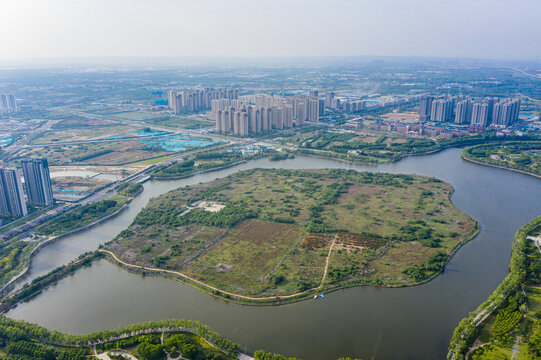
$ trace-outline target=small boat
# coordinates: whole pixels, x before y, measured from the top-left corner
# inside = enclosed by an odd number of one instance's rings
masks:
[[[318,294],[314,295],[313,299],[321,298],[325,298],[324,294]]]

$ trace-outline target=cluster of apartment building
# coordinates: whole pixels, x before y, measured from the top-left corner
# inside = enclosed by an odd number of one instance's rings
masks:
[[[457,103],[457,107],[455,119],[455,123],[460,124],[470,124],[473,126],[485,126],[492,125],[509,126],[518,120],[520,108],[520,99],[515,99],[507,98],[503,99],[493,98],[486,98],[481,101],[475,102],[471,99],[467,98],[462,100]]]
[[[456,111],[454,111],[455,100],[451,97],[436,98],[432,96],[423,96],[420,101],[419,108],[419,121],[444,122],[449,122],[454,120],[454,124],[469,124],[476,127],[485,127],[491,125],[509,126],[518,120],[520,105],[520,99],[506,98],[497,98],[489,97],[476,101],[469,97],[458,97],[456,104]]]
[[[21,163],[22,173],[24,179],[28,204],[35,206],[44,207],[52,205],[54,201],[47,159],[33,159],[31,160],[23,160]],[[27,216],[28,212],[23,189],[21,173],[21,169],[15,168],[2,167],[0,170],[0,215],[15,217]]]
[[[216,132],[226,134],[231,133],[238,136],[245,136],[258,133],[289,128],[302,125],[305,121],[318,122],[321,115],[324,111],[324,102],[315,95],[297,95],[284,97],[279,95],[248,95],[240,96],[236,99],[217,99],[212,101],[210,118],[216,119]]]
[[[0,115],[11,113],[17,111],[17,106],[15,97],[11,94],[0,94]]]
[[[336,97],[334,92],[326,92],[324,102],[324,106],[331,109],[343,111],[347,113],[354,113],[360,111],[366,110],[366,101],[362,100],[356,100],[340,98]]]
[[[178,92],[171,89],[168,93],[168,103],[169,107],[175,114],[190,113],[207,110],[211,109],[211,101],[217,99],[225,99],[230,100],[237,99],[239,95],[238,89],[217,89],[207,88],[203,90],[187,91],[182,91]]]

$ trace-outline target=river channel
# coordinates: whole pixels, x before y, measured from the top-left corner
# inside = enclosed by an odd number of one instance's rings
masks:
[[[181,186],[213,180],[243,169],[256,168],[342,168],[433,176],[451,183],[455,189],[452,199],[455,205],[473,216],[480,224],[480,234],[460,249],[447,266],[444,273],[425,285],[398,289],[358,287],[331,293],[326,298],[273,307],[244,306],[216,299],[189,286],[163,278],[136,275],[118,269],[103,259],[44,290],[41,294],[11,310],[7,315],[70,333],[84,333],[116,327],[130,323],[169,318],[197,319],[228,338],[247,347],[248,352],[261,349],[309,359],[335,359],[341,355],[368,359],[444,359],[452,332],[461,319],[485,300],[507,274],[514,232],[541,213],[541,180],[524,174],[470,163],[460,159],[460,149],[449,149],[432,155],[409,157],[395,163],[373,166],[354,165],[332,160],[300,156],[294,159],[273,162],[266,159],[259,159],[230,168],[178,180],[146,182],[144,191],[118,216],[85,231],[72,235],[45,247],[33,258],[30,271],[21,283],[42,275],[109,240],[128,226],[149,199]]]

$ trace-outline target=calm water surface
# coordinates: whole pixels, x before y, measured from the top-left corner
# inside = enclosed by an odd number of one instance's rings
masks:
[[[130,224],[135,216],[150,198],[181,186],[208,181],[244,169],[256,167],[305,168],[342,168],[433,176],[451,183],[455,189],[452,199],[456,205],[473,216],[481,225],[479,236],[461,248],[449,263],[444,273],[428,284],[416,287],[397,289],[358,287],[329,294],[324,300],[310,301],[276,307],[241,306],[213,298],[188,286],[167,279],[141,276],[124,272],[101,260],[67,278],[7,314],[12,317],[38,323],[47,327],[74,333],[85,333],[135,322],[171,318],[182,318],[199,320],[251,351],[261,348],[307,359],[333,359],[345,355],[367,359],[442,359],[446,357],[448,343],[454,327],[495,289],[507,273],[513,236],[516,230],[541,213],[541,180],[514,172],[472,164],[460,159],[460,149],[450,149],[433,155],[407,158],[396,163],[376,166],[351,165],[331,160],[303,157],[277,162],[261,159],[224,170],[175,181],[154,181],[145,183],[145,191],[132,202],[127,211],[112,219],[86,231],[66,238],[42,249],[32,261],[31,270],[23,283],[44,274],[111,239]]]

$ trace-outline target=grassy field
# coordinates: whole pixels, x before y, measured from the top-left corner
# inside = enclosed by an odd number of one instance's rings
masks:
[[[133,121],[152,121],[169,117],[169,115],[166,115],[157,113],[135,112],[120,112],[122,113],[117,113],[109,115],[110,118],[115,119]]]
[[[100,127],[106,127],[118,125],[118,123],[112,121],[106,120],[90,119],[77,116],[72,116],[60,121],[52,126],[51,128],[57,130],[73,129],[77,128]]]
[[[440,272],[449,257],[459,244],[470,238],[477,228],[475,221],[454,206],[449,200],[452,189],[450,185],[436,179],[418,176],[365,173],[343,170],[315,170],[305,171],[256,169],[241,172],[207,183],[178,189],[151,200],[136,218],[133,223],[106,247],[128,263],[178,271],[219,289],[237,294],[262,297],[288,295],[318,287],[328,289],[341,285],[358,283],[401,286],[422,282]],[[328,275],[322,279],[328,256]]]
[[[215,125],[215,121],[204,121],[198,118],[182,116],[166,116],[168,117],[159,118],[145,121],[152,124],[174,128],[179,129],[197,129],[201,128],[211,127]]]
[[[62,142],[85,141],[107,139],[116,136],[127,134],[127,136],[137,136],[128,134],[129,133],[142,129],[140,128],[129,126],[111,126],[109,127],[98,127],[89,129],[85,128],[79,129],[71,129],[51,131],[46,132],[32,141],[34,145],[54,143],[57,142],[62,143]]]
[[[84,165],[115,165],[147,160],[156,157],[169,155],[174,153],[167,151],[156,151],[156,149],[149,149],[143,144],[136,140],[129,140],[127,141],[122,141],[68,145],[52,146],[29,148],[23,149],[10,159],[10,163],[17,164],[23,159],[30,158],[47,158],[51,166]]]
[[[91,194],[98,189],[112,182],[110,181],[97,178],[67,176],[65,177],[56,177],[52,179],[52,186],[55,199],[73,201]]]
[[[464,158],[480,162],[523,171],[537,175],[541,175],[541,142],[532,142],[530,143],[489,144],[471,147],[464,150],[462,154]]]

